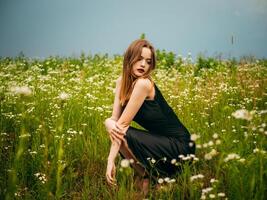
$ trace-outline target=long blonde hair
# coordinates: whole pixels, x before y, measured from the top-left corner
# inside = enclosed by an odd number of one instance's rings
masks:
[[[131,43],[124,54],[123,67],[122,77],[120,93],[120,101],[121,105],[125,105],[127,101],[128,101],[130,97],[135,83],[137,79],[132,73],[132,69],[133,65],[137,62],[142,52],[142,48],[145,47],[149,48],[151,51],[151,63],[149,69],[142,77],[143,78],[148,78],[153,82],[150,75],[151,71],[155,69],[156,63],[156,57],[154,48],[147,40],[143,39],[137,39]]]

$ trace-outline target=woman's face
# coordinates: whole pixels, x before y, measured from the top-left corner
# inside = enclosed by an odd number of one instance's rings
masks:
[[[151,65],[151,50],[148,48],[143,46],[140,58],[137,59],[139,60],[135,63],[134,64],[132,68],[132,72],[136,77],[140,77],[146,74],[146,73],[149,69]]]

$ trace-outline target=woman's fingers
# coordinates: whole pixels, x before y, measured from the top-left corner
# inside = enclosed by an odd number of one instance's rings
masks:
[[[123,137],[124,135],[125,134],[120,131],[116,129],[112,129],[110,132],[112,133],[110,134],[116,135],[118,137]]]
[[[116,176],[116,168],[114,162],[108,162],[107,165],[106,173],[106,177],[108,184],[113,185],[116,183],[115,174]]]
[[[109,185],[114,186],[116,186],[116,182],[115,178],[113,178],[111,174],[107,173],[106,176],[107,181]]]
[[[116,127],[112,129],[114,130],[114,131],[119,134],[124,134],[121,129],[120,129]]]
[[[106,178],[108,183],[111,184],[115,181],[114,180],[111,176],[110,174],[106,174]]]
[[[112,131],[111,133],[112,137],[120,140],[124,140],[124,134],[119,134],[116,132]]]
[[[115,140],[120,140],[118,137],[113,134],[111,134],[112,140],[112,141]]]
[[[113,181],[110,177],[105,178],[107,179],[107,183],[111,186],[115,185]]]
[[[117,128],[119,132],[122,132],[124,130],[122,128],[115,123],[115,127]]]

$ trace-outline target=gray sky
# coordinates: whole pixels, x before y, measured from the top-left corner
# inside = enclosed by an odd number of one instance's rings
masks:
[[[217,53],[221,53],[225,56],[253,55],[267,58],[267,0],[141,0],[43,0],[0,0],[0,56],[16,56],[22,50],[26,56],[32,57],[63,56],[79,56],[82,51],[87,54],[104,53],[111,55],[122,54],[131,42],[139,37],[144,32],[148,40],[158,49],[165,49],[184,56],[190,51],[194,57],[201,52],[208,56],[213,56]],[[234,44],[231,43],[232,34],[234,38]]]

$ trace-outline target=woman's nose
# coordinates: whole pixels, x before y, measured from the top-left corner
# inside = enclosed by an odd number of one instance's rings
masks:
[[[145,60],[142,60],[141,62],[141,66],[145,66]]]

